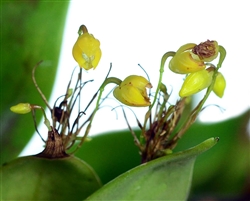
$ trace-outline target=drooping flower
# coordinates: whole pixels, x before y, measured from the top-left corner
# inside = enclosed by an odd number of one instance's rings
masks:
[[[192,48],[194,48],[196,44],[194,44],[190,43],[192,44],[187,44],[180,47],[177,51],[174,57],[170,60],[169,65],[170,70],[171,70],[176,73],[182,74],[186,74],[196,72],[202,70],[206,68],[206,66],[203,61],[202,61],[199,59],[193,58]]]
[[[197,93],[211,85],[213,75],[213,71],[209,71],[205,69],[194,73],[190,73],[185,79],[180,91],[179,94],[180,97],[187,97]]]
[[[31,107],[29,103],[20,103],[16,105],[11,107],[10,110],[15,113],[21,114],[25,114],[30,112],[31,111]]]
[[[223,75],[222,75],[219,71],[215,80],[215,82],[213,88],[214,93],[221,98],[223,97],[225,88],[226,86],[226,81]]]
[[[121,84],[114,89],[113,94],[115,98],[124,104],[130,106],[141,107],[150,105],[150,100],[147,93],[146,88],[152,88],[152,86],[150,82],[145,78],[141,76],[134,75],[130,75],[132,76],[129,76],[121,82]]]
[[[208,40],[205,42],[201,43],[198,45],[192,43],[186,44],[180,47],[177,51],[173,58],[170,60],[169,65],[170,70],[171,70],[176,73],[183,74],[193,73],[202,70],[206,68],[206,66],[204,62],[209,62],[213,60],[218,56],[219,46],[217,42]]]
[[[81,33],[73,47],[72,53],[75,60],[77,61],[78,65],[86,70],[88,70],[92,68],[95,69],[97,66],[100,60],[101,56],[100,42],[91,34],[90,35],[87,31],[82,33]]]

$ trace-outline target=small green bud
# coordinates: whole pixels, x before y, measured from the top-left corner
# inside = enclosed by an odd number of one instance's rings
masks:
[[[20,103],[16,105],[11,107],[10,110],[15,113],[21,114],[25,114],[30,112],[31,111],[31,107],[29,103]]]
[[[219,72],[218,72],[213,88],[214,93],[221,98],[223,97],[225,88],[226,86],[226,81],[223,75]]]
[[[66,98],[68,99],[72,94],[73,93],[73,89],[71,88],[69,88],[67,92],[67,94]]]

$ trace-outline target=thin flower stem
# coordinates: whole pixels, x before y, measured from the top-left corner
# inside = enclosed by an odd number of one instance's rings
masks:
[[[87,27],[84,25],[82,25],[79,27],[78,34],[80,36],[84,33],[88,33]]]
[[[38,92],[45,103],[50,110],[52,110],[52,109],[49,104],[46,98],[39,87],[36,81],[35,76],[35,71],[38,66],[43,62],[42,61],[38,62],[33,68],[32,73],[32,79],[35,86]]]
[[[44,123],[50,132],[52,130],[51,127],[50,122],[47,117],[45,111],[41,106],[35,105],[31,105],[32,110],[38,109],[42,110],[44,118]]]
[[[89,126],[91,126],[92,122],[96,112],[99,108],[99,104],[101,100],[102,94],[104,90],[107,85],[113,83],[117,85],[121,85],[120,84],[122,81],[119,79],[115,77],[110,77],[106,79],[105,80],[101,86],[99,91],[99,95],[96,103],[96,106],[93,113],[89,123]]]
[[[41,139],[45,144],[46,140],[44,140],[42,136],[38,130],[37,125],[35,114],[35,110],[32,110],[32,115],[34,123],[35,129]]]
[[[164,109],[166,106],[166,104],[170,96],[169,95],[167,92],[167,90],[166,86],[162,83],[161,84],[160,90],[163,94],[163,102],[160,107],[158,114],[159,117],[161,117]]]
[[[217,69],[221,68],[221,66],[226,56],[226,51],[224,47],[219,45],[219,50],[220,56],[219,61],[217,65]]]
[[[99,94],[97,99],[95,108],[89,119],[89,122],[86,129],[83,137],[82,138],[81,142],[79,144],[77,149],[76,150],[81,147],[83,143],[87,137],[92,125],[92,122],[96,113],[99,108],[100,103],[103,91],[104,91],[105,87],[109,84],[113,83],[117,85],[120,85],[122,81],[119,79],[115,77],[109,77],[105,79],[99,90]]]
[[[122,107],[123,114],[128,127],[134,139],[134,142],[135,144],[140,150],[142,153],[143,148],[140,143],[140,142],[135,133],[131,127],[126,116],[124,109]]]
[[[162,86],[162,78],[164,71],[164,67],[165,63],[168,58],[169,57],[173,57],[176,53],[172,51],[168,52],[167,52],[162,56],[160,68],[160,73],[158,81],[158,83],[156,91],[153,102],[152,103],[149,107],[149,109],[146,114],[145,116],[144,123],[142,131],[142,134],[144,134],[146,129],[146,126],[147,122],[151,115],[151,111],[154,106],[158,96],[160,90]],[[143,136],[140,136],[141,140],[143,140]]]
[[[162,78],[164,71],[164,67],[165,63],[168,58],[169,57],[173,57],[175,54],[175,52],[171,51],[166,53],[165,53],[162,58],[161,61],[160,69],[160,73],[157,87],[156,91],[155,95],[156,94],[152,103],[150,106],[149,110],[151,110],[153,107],[157,99],[158,94],[161,88],[162,82]]]

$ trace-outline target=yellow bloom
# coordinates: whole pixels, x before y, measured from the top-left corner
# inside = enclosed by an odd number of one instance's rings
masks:
[[[180,97],[185,97],[190,96],[206,88],[211,84],[213,75],[213,71],[208,71],[205,69],[194,73],[190,73],[185,79],[180,91],[179,94]]]
[[[219,72],[218,72],[213,88],[214,93],[221,98],[223,97],[225,88],[226,86],[226,81],[223,75]]]
[[[30,112],[31,111],[31,107],[29,103],[20,103],[16,105],[11,107],[10,110],[15,113],[21,114],[25,114]]]
[[[102,52],[101,54],[100,44],[99,40],[95,39],[93,35],[88,33],[89,32],[86,32],[81,35],[78,38],[76,42],[73,47],[72,53],[74,58],[77,62],[79,66],[87,70],[91,69],[91,68],[95,69],[97,66],[100,60],[101,56]]]
[[[183,74],[193,73],[202,70],[206,68],[206,66],[204,62],[210,62],[215,59],[218,55],[219,50],[219,46],[217,42],[208,40],[198,45],[192,43],[186,44],[180,47],[177,51],[174,57],[170,60],[169,65],[170,70],[171,70],[176,73]]]
[[[191,43],[192,44],[187,44],[180,47],[177,51],[174,57],[170,60],[169,65],[170,70],[176,73],[183,74],[193,73],[204,69],[206,68],[206,66],[203,61],[202,62],[199,58],[195,58],[193,53],[192,50],[196,45]]]
[[[131,75],[126,78],[119,86],[114,89],[113,94],[115,98],[124,104],[130,106],[134,106],[138,107],[149,106],[150,104],[150,100],[147,94],[146,88],[152,88],[152,86],[150,82],[146,79],[144,77],[135,75]]]

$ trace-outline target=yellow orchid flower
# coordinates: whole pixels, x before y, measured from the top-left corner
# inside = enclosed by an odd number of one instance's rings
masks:
[[[97,66],[100,60],[102,54],[101,52],[99,39],[98,41],[91,33],[90,35],[87,31],[82,33],[81,33],[73,47],[72,53],[75,60],[77,61],[78,65],[86,70],[88,70],[92,68],[95,69]]]
[[[177,51],[174,57],[170,60],[169,65],[170,70],[176,73],[181,74],[186,74],[196,72],[202,70],[206,68],[206,66],[203,61],[202,61],[198,58],[193,58],[193,56],[192,49],[197,45],[190,43],[192,44],[187,44],[180,47]]]
[[[208,40],[205,42],[201,43],[198,45],[192,43],[186,44],[180,47],[177,51],[173,58],[170,60],[169,65],[170,70],[176,73],[183,74],[193,73],[202,70],[206,68],[206,66],[204,62],[209,62],[215,59],[218,55],[219,50],[219,46],[217,42]]]
[[[16,105],[11,107],[10,110],[15,113],[21,114],[25,114],[30,112],[31,111],[31,107],[29,103],[20,103]]]
[[[213,71],[209,71],[205,69],[194,73],[190,73],[185,79],[180,91],[179,94],[180,97],[187,97],[197,93],[202,90],[206,88],[211,84],[213,75]]]
[[[219,71],[215,80],[214,86],[213,87],[213,91],[218,97],[222,98],[224,94],[224,92],[226,85],[226,81],[223,75],[222,75]]]
[[[133,75],[132,75],[123,80],[119,86],[114,89],[113,94],[115,98],[124,104],[130,106],[141,107],[151,105],[150,100],[147,94],[146,88],[152,88],[152,86],[150,82],[145,78],[141,76]]]

